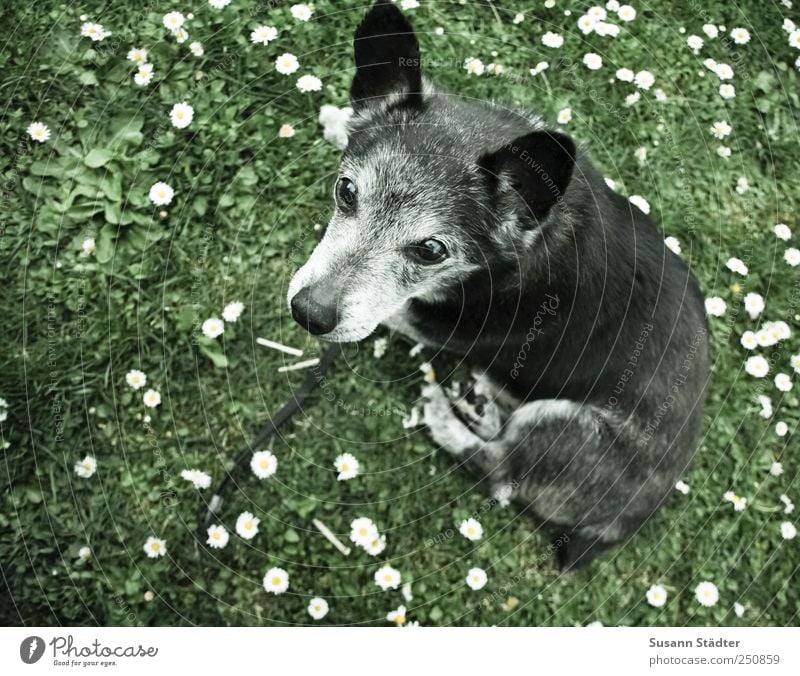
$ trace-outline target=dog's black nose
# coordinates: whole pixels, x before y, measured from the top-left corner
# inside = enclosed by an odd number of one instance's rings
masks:
[[[300,325],[313,335],[320,335],[328,333],[334,329],[338,323],[337,292],[332,285],[315,284],[315,285],[303,288],[292,298],[291,303],[292,316]]]

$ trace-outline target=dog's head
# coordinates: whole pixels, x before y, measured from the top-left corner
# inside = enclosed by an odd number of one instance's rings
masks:
[[[354,46],[356,70],[350,94],[355,113],[348,127],[348,142],[333,190],[336,210],[319,245],[291,281],[287,298],[294,318],[312,333],[331,341],[360,341],[412,299],[440,300],[475,272],[522,258],[535,243],[538,231],[547,224],[569,185],[575,160],[575,146],[567,136],[543,130],[538,120],[500,107],[436,91],[422,78],[419,44],[412,27],[395,5],[381,1],[373,6],[355,33]]]

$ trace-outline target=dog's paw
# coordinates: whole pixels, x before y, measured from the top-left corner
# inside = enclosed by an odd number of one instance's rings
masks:
[[[432,430],[442,423],[446,419],[453,416],[450,402],[440,384],[436,383],[431,383],[426,385],[422,389],[421,394],[423,402],[423,422],[428,428]]]

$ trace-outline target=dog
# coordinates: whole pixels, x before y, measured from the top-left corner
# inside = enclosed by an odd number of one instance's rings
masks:
[[[350,92],[353,114],[334,192],[335,211],[320,243],[289,283],[288,305],[296,322],[325,341],[360,341],[382,324],[434,349],[456,354],[475,370],[474,406],[453,405],[442,386],[434,382],[423,389],[424,421],[434,441],[470,469],[489,491],[535,517],[550,535],[561,570],[576,569],[633,535],[663,504],[692,459],[698,443],[709,364],[705,299],[694,276],[678,255],[671,253],[648,216],[609,187],[584,150],[565,134],[547,128],[539,117],[438,90],[422,74],[418,39],[403,13],[390,2],[380,1],[371,7],[354,34],[355,73]]]

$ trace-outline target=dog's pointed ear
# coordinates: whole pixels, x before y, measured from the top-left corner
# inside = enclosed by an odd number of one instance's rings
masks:
[[[535,131],[515,139],[495,151],[483,155],[477,163],[485,173],[494,191],[511,189],[517,193],[527,208],[527,214],[534,216],[537,221],[545,217],[553,206],[562,199],[572,177],[575,163],[576,151],[575,143],[567,136],[558,132]]]
[[[380,105],[388,95],[398,95],[412,105],[419,105],[422,86],[420,63],[420,52],[417,38],[411,25],[399,9],[387,0],[379,0],[369,11],[355,32],[354,41],[354,52],[356,73],[351,86],[350,95],[353,108],[357,111],[372,105]]]

